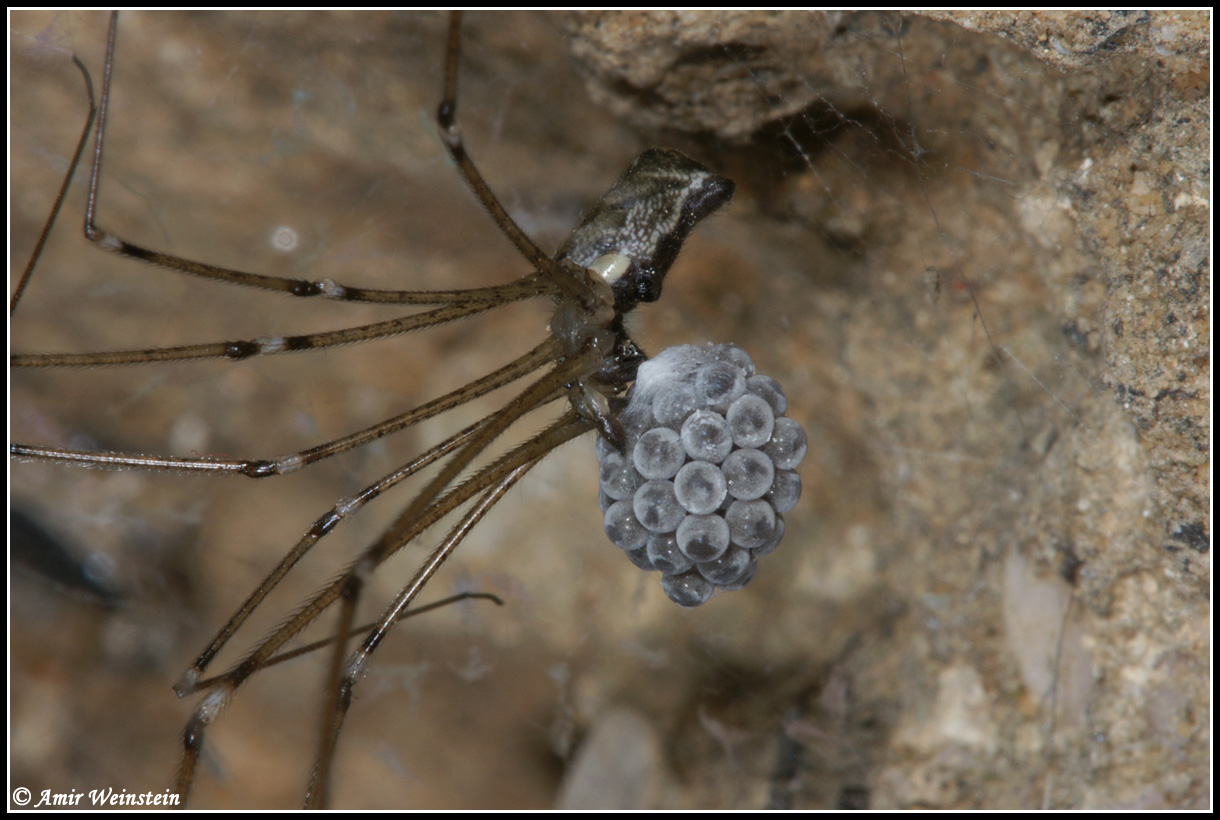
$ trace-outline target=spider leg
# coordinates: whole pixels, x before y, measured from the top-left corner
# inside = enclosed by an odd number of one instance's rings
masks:
[[[462,446],[484,431],[494,418],[490,416],[469,426],[368,486],[355,495],[340,501],[313,522],[299,541],[284,555],[276,566],[238,608],[180,679],[175,688],[180,697],[205,687],[199,680],[201,675],[238,629],[291,569],[320,540],[331,532],[341,521],[354,515],[368,503],[402,481]]]
[[[142,364],[153,362],[217,359],[239,360],[262,355],[326,348],[397,335],[424,328],[437,326],[503,306],[511,302],[544,294],[533,276],[527,276],[516,282],[487,289],[494,293],[477,301],[461,304],[448,305],[408,316],[371,324],[312,334],[207,343],[170,347],[94,353],[13,354],[10,359],[11,367],[75,367]]]
[[[229,459],[210,456],[194,457],[175,457],[87,450],[15,443],[10,446],[10,454],[15,458],[75,464],[79,466],[130,467],[147,469],[238,474],[254,478],[262,478],[294,472],[309,465],[384,437],[473,400],[532,372],[554,358],[557,343],[549,339],[511,363],[446,395],[364,429],[308,449],[267,459]]]
[[[316,763],[310,779],[306,800],[306,808],[324,808],[328,805],[329,777],[339,733],[351,703],[353,689],[371,656],[396,622],[404,616],[411,603],[443,563],[484,516],[516,482],[559,445],[587,431],[588,423],[569,411],[546,430],[508,454],[489,468],[487,473],[475,476],[468,483],[486,491],[418,568],[415,574],[386,609],[360,646],[347,661],[343,661],[344,639],[335,641],[327,691],[331,696],[325,707]],[[359,563],[352,570],[351,583],[344,591],[341,623],[352,620],[362,580],[358,577]]]
[[[562,362],[486,420],[485,424],[445,465],[347,572],[320,590],[241,661],[223,675],[193,713],[183,733],[183,754],[179,765],[178,794],[187,799],[206,730],[239,687],[279,652],[280,648],[342,598],[345,610],[357,602],[363,578],[422,532],[518,467],[523,448],[517,448],[455,488],[445,491],[472,460],[512,424],[530,412],[562,396],[566,385],[590,372],[601,357],[592,350]],[[588,423],[579,420],[565,428],[569,439],[588,429]],[[344,614],[337,634],[344,635],[351,629],[352,615]],[[337,652],[341,653],[346,640],[339,639]]]
[[[478,599],[491,601],[500,607],[505,603],[499,596],[484,592],[461,592],[402,613],[399,617],[399,621],[462,601]],[[289,661],[331,645],[339,638],[335,635],[277,655],[270,659],[263,665],[262,670]],[[353,629],[347,633],[347,639],[366,634],[377,626],[379,622],[369,622]],[[219,681],[221,676],[198,681],[191,691],[198,691],[208,689]]]
[[[77,56],[73,54],[72,61],[81,72],[84,79],[89,103],[89,111],[76,148],[70,161],[62,183],[57,193],[50,212],[21,277],[11,297],[10,304],[10,317],[15,310],[35,269],[59,214],[67,191],[73,179],[85,147],[97,113],[97,108],[91,76],[84,65]]]
[[[588,285],[568,274],[556,260],[541,250],[516,223],[503,207],[469,156],[457,120],[457,79],[460,50],[461,12],[451,12],[446,58],[444,94],[438,109],[437,119],[445,146],[470,188],[504,234],[524,257],[539,271],[553,288],[568,298],[583,304],[591,303],[596,295]]]
[[[621,453],[625,451],[627,440],[627,432],[622,423],[613,412],[609,400],[605,394],[587,384],[586,380],[581,380],[569,388],[569,401],[578,414],[589,422],[597,430],[603,439]]]
[[[94,108],[91,82],[89,84],[90,116],[52,215],[44,231],[44,241],[57,212],[63,193],[71,179],[96,111],[97,127],[83,231],[86,239],[102,249],[131,259],[210,280],[225,282],[302,297],[319,297],[334,301],[393,304],[464,306],[475,307],[511,296],[516,291],[492,287],[437,291],[414,291],[364,288],[347,285],[328,278],[314,281],[258,274],[195,261],[132,243],[96,225],[95,219],[104,150],[106,124],[109,107],[112,71],[116,47],[118,13],[113,12],[110,21],[100,101]],[[555,291],[555,287],[533,276],[528,276],[514,284],[528,288],[532,283],[536,295]],[[81,361],[52,360],[45,365],[65,366],[128,363],[117,360]],[[14,298],[14,303],[30,274],[28,267]],[[203,348],[199,354],[206,357],[231,354],[208,352]],[[41,251],[41,241],[31,261],[31,268]],[[165,359],[149,358],[137,361],[159,361]],[[196,358],[190,355],[169,358]]]

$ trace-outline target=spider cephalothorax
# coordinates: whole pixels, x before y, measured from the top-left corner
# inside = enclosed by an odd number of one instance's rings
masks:
[[[638,304],[659,299],[665,276],[693,227],[733,197],[735,185],[677,150],[654,148],[641,153],[596,205],[589,210],[558,251],[555,259],[583,285],[581,298],[560,298],[550,326],[565,355],[572,356],[592,347],[604,358],[595,372],[572,387],[572,402],[580,414],[596,425],[604,438],[621,451],[627,444],[622,428],[610,411],[606,395],[615,395],[635,379],[637,368],[647,358],[626,332],[623,318]]]
[[[641,153],[592,210],[586,214],[557,252],[557,260],[570,259],[581,267],[593,269],[612,286],[615,310],[622,315],[638,304],[658,300],[665,276],[693,227],[732,198],[736,186],[677,150],[654,148]]]

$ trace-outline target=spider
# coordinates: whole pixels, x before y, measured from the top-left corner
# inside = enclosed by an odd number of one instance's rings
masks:
[[[552,320],[552,339],[516,364],[512,377],[524,376],[549,361],[582,362],[516,400],[519,411],[530,411],[538,401],[566,395],[574,410],[505,459],[491,464],[460,490],[463,501],[485,493],[475,510],[460,521],[447,541],[446,553],[542,455],[576,435],[596,427],[612,447],[624,448],[627,439],[607,400],[625,391],[644,356],[624,330],[622,319],[637,303],[656,301],[664,275],[691,228],[730,198],[734,186],[676,151],[650,151],[640,156],[608,198],[609,206],[592,212],[556,258],[546,256],[511,222],[466,156],[453,114],[456,104],[459,26],[456,14],[449,35],[444,102],[439,116],[447,148],[481,201],[537,271],[508,286],[476,293],[477,302],[462,302],[463,295],[448,297],[451,312],[419,325],[425,327],[522,298],[551,295],[559,306]],[[226,680],[200,681],[218,650],[279,581],[278,577],[269,580],[179,682],[179,694],[210,690],[185,731],[185,749],[177,788],[184,794],[193,786],[203,733],[238,684],[259,671],[277,653],[268,642],[264,658],[252,658]],[[426,487],[389,530],[385,543],[413,541],[424,526],[440,519],[435,503],[484,446],[501,434],[515,415],[503,414],[467,428],[446,450],[467,449],[468,454]],[[191,457],[171,461],[118,455],[118,464],[165,469],[216,469],[258,477],[295,471],[313,461],[313,455],[290,455],[278,461]],[[309,793],[309,805],[326,805],[334,743],[348,703],[343,697],[327,710],[333,729],[324,732]],[[66,359],[43,355],[15,358],[16,366],[130,364],[176,356],[149,350],[109,359],[90,354]],[[371,552],[363,565],[322,594],[323,608],[341,598],[355,601],[371,570],[398,547],[390,546]],[[283,352],[288,336],[273,335],[260,341],[200,349],[203,358],[239,358]],[[358,295],[347,285],[262,279],[272,289],[342,301]],[[660,215],[661,234],[643,234],[638,227],[614,228],[615,212],[629,212],[641,198]],[[15,445],[16,456],[117,466],[116,462],[89,452]],[[188,268],[191,263],[160,256],[115,235],[93,235],[95,243],[128,257]],[[365,502],[361,499],[318,519],[303,544],[317,540]],[[110,101],[109,70],[113,51],[107,52],[107,78],[101,93],[99,143]],[[332,691],[344,691],[359,678],[364,661],[357,662],[341,685],[331,680]],[[429,579],[434,567],[427,567],[399,605],[405,607]],[[281,632],[285,639],[313,624],[313,613]],[[353,606],[337,630],[344,635],[351,631]],[[376,649],[379,638],[368,642],[367,650]],[[387,628],[398,616],[394,614],[386,617]],[[286,573],[296,558],[281,565]],[[555,262],[569,257],[581,263]],[[625,239],[613,240],[615,229]]]
[[[935,713],[941,682],[972,666],[989,694],[1019,683],[999,609],[1008,552],[1054,547],[1033,522],[1073,519],[1075,496],[1054,493],[1080,431],[1061,406],[1102,407],[1108,399],[1089,353],[1063,333],[1064,305],[1089,305],[1101,282],[1074,262],[1071,228],[1040,206],[1059,200],[1052,182],[1076,168],[1058,136],[1061,123],[1084,125],[1057,74],[1008,44],[917,15],[836,14],[827,51],[812,50],[818,15],[768,15],[783,37],[766,46],[688,51],[673,77],[744,78],[778,115],[746,148],[715,138],[679,145],[740,184],[735,202],[690,242],[667,280],[665,297],[638,317],[648,352],[695,339],[735,340],[771,368],[783,361],[792,403],[818,410],[816,462],[774,573],[764,563],[750,590],[689,612],[677,609],[597,533],[589,448],[573,442],[540,464],[465,542],[432,590],[493,590],[506,608],[471,602],[398,626],[359,687],[336,756],[335,805],[536,806],[547,803],[611,710],[645,714],[672,775],[665,795],[680,806],[761,806],[773,788],[799,806],[866,805],[877,778],[874,763],[895,760],[896,728]],[[104,195],[108,226],[185,256],[297,277],[357,270],[384,287],[480,286],[507,281],[524,265],[447,166],[431,122],[438,95],[444,22],[439,16],[306,18],[132,15],[124,19]],[[320,509],[497,406],[499,393],[483,406],[268,482],[14,466],[14,490],[82,544],[116,540],[117,572],[133,594],[117,611],[54,603],[14,583],[14,771],[101,772],[109,784],[163,790],[187,706],[168,696],[168,685]],[[498,364],[466,358],[537,338],[546,315],[525,302],[471,323],[318,355],[266,357],[243,364],[100,369],[14,376],[13,423],[22,440],[180,453],[283,453],[444,393]],[[586,93],[535,18],[469,16],[463,50],[462,114],[473,152],[514,215],[550,250],[647,143]],[[22,350],[96,350],[307,330],[382,318],[354,307],[281,300],[153,272],[91,248],[63,224],[13,325]],[[208,735],[194,805],[289,805],[299,801],[314,745],[323,653],[260,672]],[[14,68],[14,239],[36,235],[84,116],[80,80],[63,57]],[[263,634],[382,528],[389,514],[371,505],[268,604],[249,634]],[[1011,743],[1039,733],[1029,698],[993,699],[1004,770],[953,780],[970,800],[980,783],[1008,782],[1018,795],[1045,774]],[[100,66],[103,32],[65,14],[36,24],[26,43],[66,32],[88,66]],[[376,575],[390,597],[411,566]],[[646,758],[647,742],[616,748],[619,761]],[[280,226],[298,237],[291,251],[272,244]],[[1055,633],[1032,632],[1026,644],[1055,647]],[[792,98],[809,90],[826,98],[803,110]],[[84,200],[79,180],[64,219]],[[1026,443],[1051,447],[1045,464]]]

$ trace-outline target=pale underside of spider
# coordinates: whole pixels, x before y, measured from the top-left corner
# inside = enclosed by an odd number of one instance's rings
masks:
[[[341,612],[332,639],[318,751],[305,802],[312,807],[328,806],[331,771],[339,733],[370,656],[445,560],[504,494],[550,451],[587,430],[597,429],[609,447],[628,454],[632,443],[612,407],[647,357],[626,333],[623,319],[637,305],[659,299],[663,280],[693,226],[732,197],[734,185],[675,150],[650,150],[639,156],[596,208],[588,212],[554,257],[547,255],[511,220],[466,153],[456,118],[460,15],[453,14],[449,29],[444,92],[437,116],[445,148],[484,207],[535,270],[515,282],[489,288],[440,292],[370,289],[328,279],[307,280],[263,275],[188,260],[131,242],[96,225],[93,215],[101,176],[104,134],[109,111],[117,16],[112,18],[97,120],[85,230],[85,237],[102,249],[124,257],[204,278],[307,298],[345,302],[438,306],[401,318],[319,334],[275,335],[181,346],[79,354],[13,354],[13,367],[73,367],[201,360],[237,360],[331,347],[438,326],[524,299],[549,296],[556,304],[547,341],[509,364],[434,401],[328,443],[274,458],[171,457],[13,444],[14,457],[87,466],[229,473],[259,479],[287,474],[411,426],[551,366],[553,370],[531,384],[501,410],[469,426],[324,512],[241,606],[175,686],[180,696],[206,692],[186,728],[175,791],[184,802],[190,795],[206,731],[243,683],[280,659],[284,647],[336,603]],[[370,501],[436,461],[443,465],[389,526],[346,571],[313,596],[237,665],[221,676],[203,679],[214,659],[284,577],[321,540]],[[385,561],[451,513],[459,513],[456,523],[370,630],[355,627],[358,602],[371,576]],[[521,418],[561,398],[571,409],[536,435],[469,475],[481,453]],[[359,650],[345,660],[346,640],[368,630]],[[94,118],[91,88],[90,112],[82,143]],[[14,309],[27,282],[23,279],[14,295]]]

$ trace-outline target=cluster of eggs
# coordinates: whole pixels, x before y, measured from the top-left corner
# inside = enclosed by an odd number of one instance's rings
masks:
[[[735,345],[708,345],[671,347],[641,365],[624,411],[618,416],[628,434],[624,453],[599,438],[600,498],[606,534],[641,569],[661,572],[662,588],[673,601],[687,608],[706,602],[716,590],[738,590],[753,578],[757,559],[777,548],[784,533],[783,514],[795,506],[802,488],[796,469],[806,453],[808,439],[799,423],[784,415],[788,402],[778,382],[756,372],[748,355]]]

